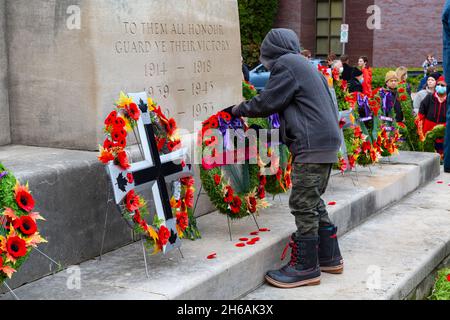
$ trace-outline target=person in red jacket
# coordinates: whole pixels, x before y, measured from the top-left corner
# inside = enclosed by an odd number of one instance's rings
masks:
[[[447,101],[447,84],[444,77],[442,75],[437,82],[436,88],[434,93],[430,93],[425,97],[420,106],[418,117],[416,123],[417,127],[422,130],[422,136],[425,137],[428,132],[432,130],[435,126],[441,124],[446,125]],[[435,145],[436,150],[439,154],[443,155],[443,139],[437,139]]]
[[[363,93],[364,94],[368,96],[372,96],[372,70],[369,65],[368,58],[365,56],[361,56],[358,60],[358,65],[363,74],[364,82],[362,83]]]

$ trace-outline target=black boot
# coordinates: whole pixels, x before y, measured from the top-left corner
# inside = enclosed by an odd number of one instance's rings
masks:
[[[319,236],[320,240],[319,247],[319,260],[321,271],[329,273],[338,274],[342,273],[344,268],[344,264],[343,259],[341,255],[337,238],[337,227],[333,225],[329,225],[325,226],[321,226],[319,229]]]
[[[292,249],[291,254],[291,259],[289,263],[281,269],[268,272],[265,277],[268,282],[277,287],[284,288],[292,288],[307,285],[315,285],[320,284],[320,276],[321,274],[318,262],[318,237],[296,237],[295,232],[291,238],[289,245]],[[283,256],[287,249],[287,247],[283,253]]]

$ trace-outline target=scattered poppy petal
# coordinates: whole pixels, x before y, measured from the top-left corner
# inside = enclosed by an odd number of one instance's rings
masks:
[[[217,254],[215,253],[213,253],[209,255],[208,254],[207,259],[215,259]]]
[[[253,238],[250,240],[255,242],[260,241],[260,238],[258,237],[254,237],[256,238]]]
[[[327,204],[331,206],[332,206],[336,205],[336,201],[331,201]]]
[[[260,233],[257,231],[253,231],[255,232],[251,232],[250,235],[255,236],[253,235],[257,235]]]
[[[239,241],[245,242],[249,240],[250,239],[243,237],[245,238],[240,238]]]
[[[270,231],[270,229],[266,228],[262,228],[258,230],[261,232],[266,232]]]
[[[436,184],[443,184],[444,182],[440,180],[436,182],[438,183]]]
[[[245,247],[246,244],[244,243],[238,243],[234,246],[239,247]]]
[[[253,245],[256,243],[253,241],[249,241],[245,244],[249,245]]]

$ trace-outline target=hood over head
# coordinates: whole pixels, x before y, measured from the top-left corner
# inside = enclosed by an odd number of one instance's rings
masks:
[[[297,35],[293,30],[281,28],[272,29],[266,36],[262,44],[260,49],[261,53],[260,58],[261,63],[269,70],[270,70],[278,58],[284,55],[289,53],[298,54],[300,53],[300,43]]]

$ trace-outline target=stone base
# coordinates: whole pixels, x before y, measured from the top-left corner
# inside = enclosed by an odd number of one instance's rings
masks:
[[[67,284],[73,274],[72,268],[19,288],[16,293],[23,299],[236,299],[262,285],[265,271],[281,266],[280,254],[290,235],[295,229],[294,218],[290,215],[287,203],[288,195],[284,195],[271,201],[272,206],[262,212],[258,220],[260,227],[271,228],[270,232],[258,234],[261,239],[256,245],[243,248],[234,247],[240,237],[250,237],[249,233],[256,230],[255,222],[250,218],[232,223],[233,242],[229,238],[226,216],[216,213],[199,217],[198,224],[204,238],[196,241],[183,240],[183,260],[175,250],[166,256],[160,255],[148,257],[150,278],[146,278],[140,242],[134,243],[104,255],[102,261],[92,260],[81,264],[81,289],[70,289]],[[327,201],[337,201],[337,205],[328,207],[341,235],[358,226],[373,214],[400,200],[426,182],[430,181],[439,174],[439,157],[433,154],[404,153],[386,163],[369,168],[358,168],[358,174],[353,173],[343,176],[336,174],[330,179],[330,186],[325,196]],[[84,161],[84,166],[97,173],[93,182],[85,184],[86,193],[82,187],[72,201],[75,205],[87,196],[91,205],[88,210],[65,211],[61,208],[73,208],[63,204],[56,212],[55,205],[51,211],[46,206],[49,189],[51,182],[59,194],[67,194],[66,190],[58,189],[56,180],[49,180],[41,184],[47,188],[40,191],[36,181],[46,181],[42,177],[29,185],[35,192],[41,211],[46,217],[42,232],[51,242],[41,248],[66,266],[84,261],[87,255],[95,256],[99,253],[101,228],[103,221],[104,206],[98,205],[105,200],[91,198],[100,187],[95,185],[104,183],[103,170],[96,169],[94,161]],[[34,253],[10,284],[15,287],[35,279],[38,275],[31,276],[30,267],[39,270],[42,276],[48,273],[48,264],[38,259],[38,255]],[[108,250],[122,242],[130,241],[126,228],[117,214],[113,219],[118,232],[109,231]],[[343,238],[344,257],[352,262],[352,247],[360,242],[346,242]],[[207,260],[207,255],[217,252],[217,259]],[[23,171],[16,167],[17,176],[24,177]],[[81,259],[79,254],[73,254],[76,250],[87,254]],[[84,221],[83,225],[78,225],[72,221]],[[93,203],[94,199],[98,201],[95,211]],[[64,223],[62,219],[68,219],[73,223]],[[376,254],[384,253],[373,249]],[[90,232],[85,229],[88,224]],[[379,238],[385,235],[377,234]]]

